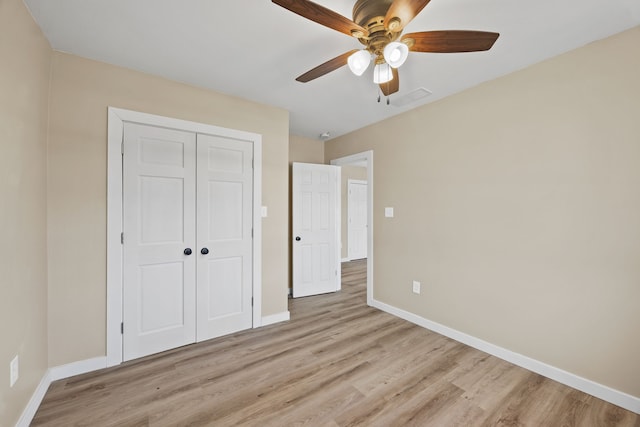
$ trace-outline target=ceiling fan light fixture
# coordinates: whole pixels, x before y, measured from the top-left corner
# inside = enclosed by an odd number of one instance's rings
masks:
[[[380,63],[382,64],[377,64],[374,68],[374,75],[373,80],[375,84],[379,84],[386,83],[393,80],[393,73],[391,68],[389,64],[385,63]]]
[[[400,67],[406,60],[408,56],[409,50],[408,46],[406,44],[398,42],[389,42],[385,47],[383,53],[385,60],[391,67],[396,68]]]
[[[356,52],[349,56],[347,62],[350,69],[355,75],[360,76],[363,74],[368,67],[371,61],[371,55],[368,51],[363,49]]]

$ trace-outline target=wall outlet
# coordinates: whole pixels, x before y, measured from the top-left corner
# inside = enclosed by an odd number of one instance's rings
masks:
[[[14,387],[13,386],[17,381],[19,377],[19,359],[17,354],[11,361],[10,364],[10,387]]]
[[[413,283],[413,292],[416,294],[420,294],[421,290],[421,283],[417,281],[414,280]]]

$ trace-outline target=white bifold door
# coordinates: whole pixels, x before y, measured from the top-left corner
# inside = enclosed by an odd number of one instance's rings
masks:
[[[252,327],[252,245],[253,149],[252,142],[137,124],[125,123],[123,143],[124,266],[123,279],[123,359],[128,360]]]
[[[340,242],[340,168],[336,166],[318,164],[292,163],[292,188],[293,280],[293,297],[301,297],[338,291],[341,287]]]

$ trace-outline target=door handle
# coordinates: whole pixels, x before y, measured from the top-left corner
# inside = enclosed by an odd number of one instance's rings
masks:
[[[300,241],[301,239],[301,237],[300,236],[296,236],[295,239],[296,241]]]
[[[201,249],[201,254],[206,255],[210,252],[209,251],[208,248],[205,247]]]
[[[183,253],[188,256],[189,255],[193,254],[192,253],[192,252],[191,248],[187,248],[185,249],[184,249]]]

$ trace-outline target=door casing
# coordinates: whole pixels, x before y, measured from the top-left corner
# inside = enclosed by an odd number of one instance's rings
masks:
[[[123,315],[122,289],[123,281],[123,247],[121,243],[123,224],[122,147],[123,126],[124,122],[136,123],[232,138],[252,141],[254,148],[253,209],[252,217],[254,234],[253,247],[253,323],[252,328],[261,327],[262,275],[262,251],[261,214],[262,192],[262,137],[258,134],[177,119],[117,108],[108,107],[107,182],[107,301],[106,311],[107,353],[107,366],[115,366],[123,362],[121,326]]]

